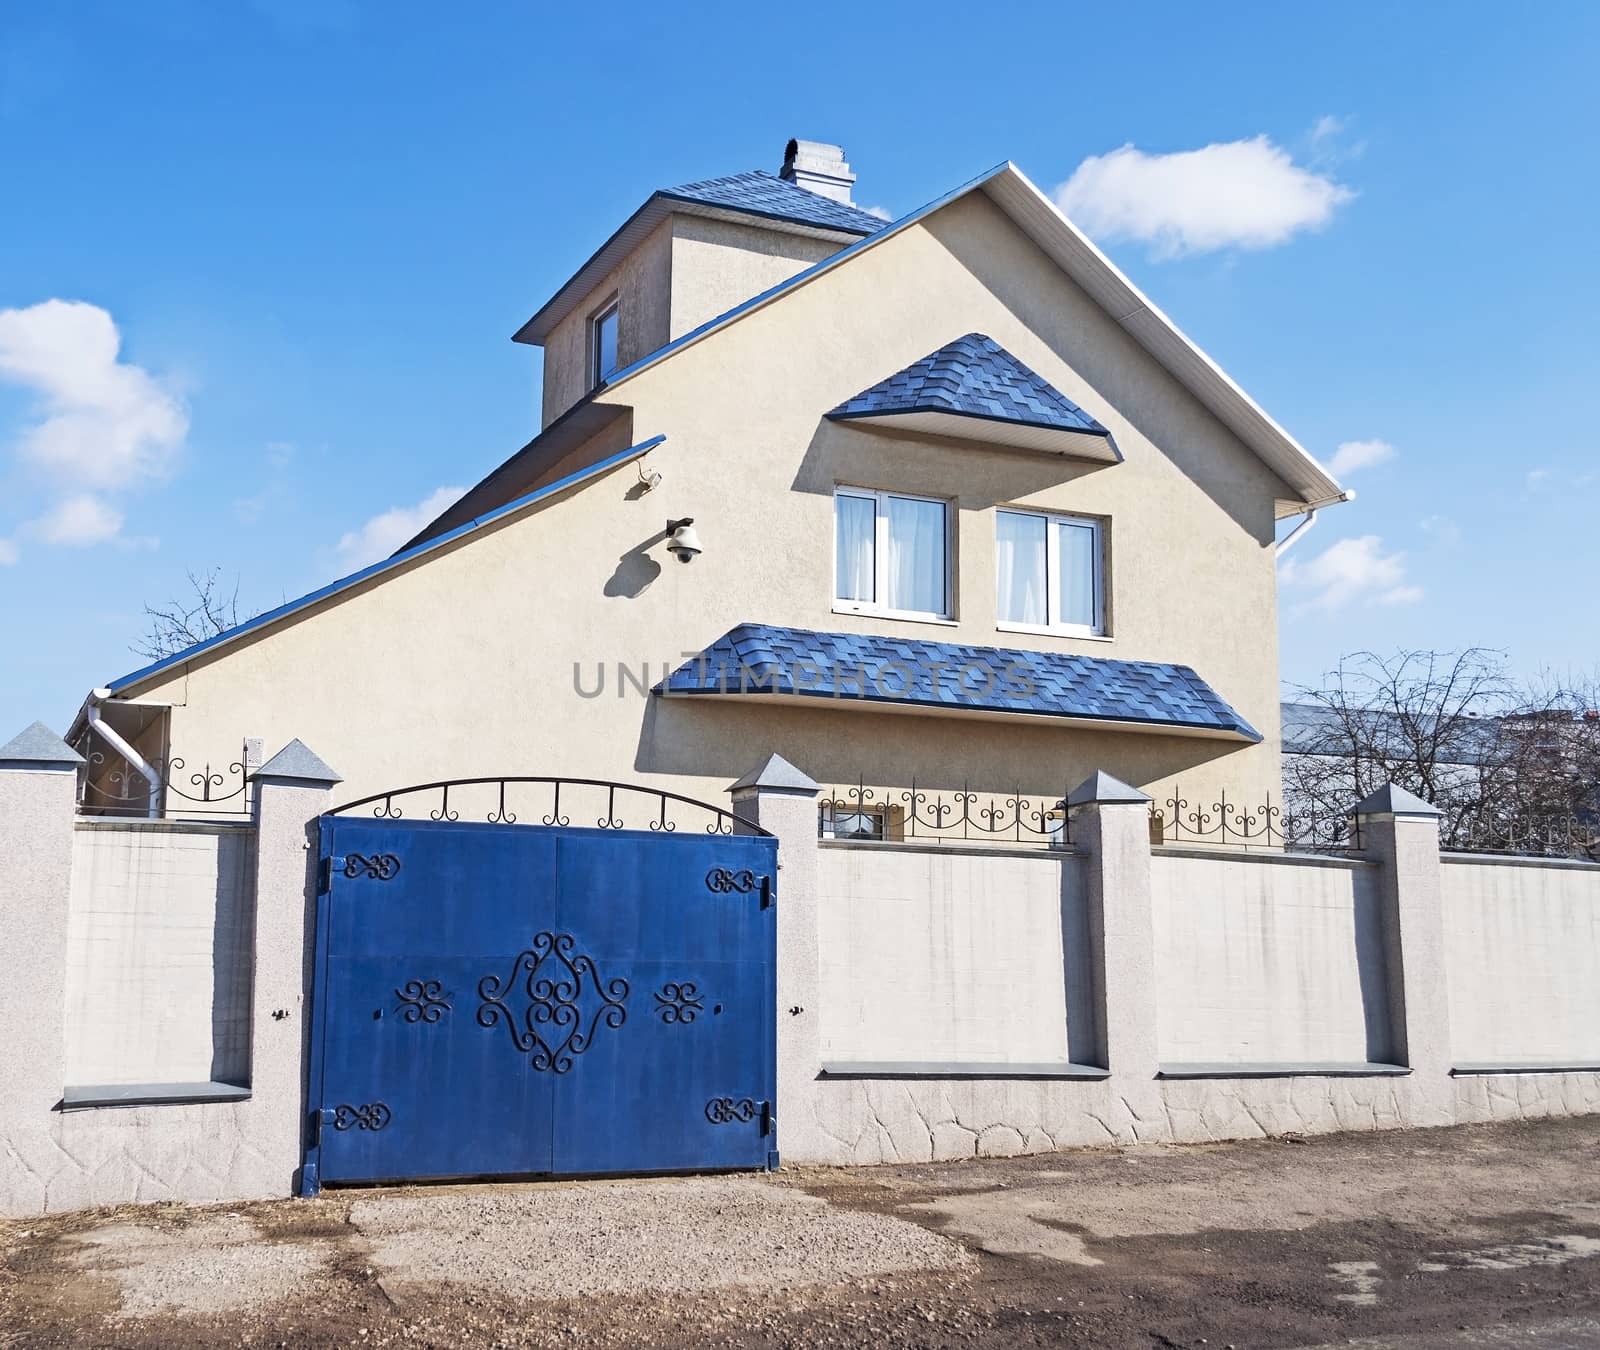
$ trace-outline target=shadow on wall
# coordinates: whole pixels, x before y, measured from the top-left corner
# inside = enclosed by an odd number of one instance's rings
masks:
[[[954,790],[969,785],[975,790],[1065,794],[1093,772],[1102,769],[1134,785],[1155,784],[1249,747],[1211,739],[901,714],[835,706],[797,706],[795,696],[772,696],[750,703],[651,696],[646,706],[633,767],[641,773],[737,778],[770,753],[777,752],[825,786],[846,786],[857,782],[900,787],[913,781],[929,789]]]
[[[242,833],[221,835],[217,840],[217,859],[212,944],[212,1040],[210,1081],[248,1087],[250,1080],[251,1022],[255,940],[254,853],[252,836]]]
[[[619,557],[617,566],[602,588],[605,597],[636,599],[659,578],[663,567],[650,553],[651,549],[664,542],[667,536],[663,529],[641,541]]]
[[[1369,873],[1358,873],[1355,878],[1356,887],[1353,922],[1356,964],[1364,1018],[1367,1060],[1371,1063],[1400,1064],[1407,1062],[1406,1052],[1393,1015],[1387,939],[1384,929],[1383,906],[1374,877]]]

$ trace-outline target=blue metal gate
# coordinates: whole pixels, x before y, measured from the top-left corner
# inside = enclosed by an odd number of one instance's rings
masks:
[[[507,824],[506,784],[553,780],[474,780],[498,784],[494,823],[463,823],[445,784],[405,792],[443,790],[443,804],[425,820],[406,820],[390,793],[371,815],[323,817],[309,1096],[312,1109],[301,1190],[314,1194],[321,1183],[542,1174],[566,1175],[752,1168],[775,1166],[775,1026],[776,840],[762,834],[736,834],[729,814],[653,791],[649,829],[619,828],[616,794],[646,791],[596,783],[609,799],[596,829],[570,826],[572,782],[554,784],[555,806],[543,825]],[[668,804],[712,813],[712,826],[678,831]]]

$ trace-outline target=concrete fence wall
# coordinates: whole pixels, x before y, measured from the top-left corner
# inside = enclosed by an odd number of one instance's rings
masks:
[[[1437,821],[1425,804],[1391,792],[1360,807],[1364,856],[1337,860],[1151,848],[1145,797],[1100,774],[1070,795],[1071,847],[1036,851],[818,841],[817,785],[777,758],[734,791],[734,808],[778,837],[778,1142],[790,1162],[857,1163],[1041,1151],[1080,1144],[1205,1140],[1600,1111],[1600,866],[1439,858]],[[157,1199],[222,1200],[292,1194],[303,1155],[317,824],[337,777],[296,741],[255,773],[250,830],[83,823],[75,819],[71,754],[0,762],[0,1019],[0,1215]]]
[[[1353,1066],[1393,1062],[1381,902],[1373,863],[1362,861],[1238,853],[1162,852],[1151,859],[1156,954],[1159,1057],[1164,1068],[1235,1064]]]
[[[74,829],[66,953],[65,1087],[186,1085],[210,1082],[248,1086],[254,901],[254,829],[237,825],[83,820]]]
[[[1458,856],[1445,857],[1442,872],[1443,920],[1453,1059],[1457,1066],[1600,1066],[1600,867]]]
[[[1095,1026],[1086,904],[1077,857],[1036,851],[1015,856],[940,848],[865,847],[842,844],[820,847],[818,862],[818,934],[821,957],[820,1032],[822,1061],[840,1066],[867,1063],[903,1065],[1057,1063],[1094,1057]]]

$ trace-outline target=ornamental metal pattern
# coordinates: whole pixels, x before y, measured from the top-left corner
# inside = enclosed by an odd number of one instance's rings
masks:
[[[711,1124],[723,1124],[752,1121],[761,1110],[762,1104],[748,1097],[736,1098],[729,1096],[711,1097],[705,1108],[705,1116]]]
[[[385,1128],[392,1120],[392,1113],[387,1105],[381,1101],[366,1104],[352,1105],[340,1104],[334,1108],[333,1127],[339,1131],[347,1131],[353,1127],[366,1131],[376,1131]]]
[[[400,870],[400,859],[394,854],[365,855],[358,853],[350,853],[344,857],[343,875],[348,878],[364,877],[384,881],[392,880]]]
[[[405,982],[403,986],[395,990],[396,997],[401,1001],[397,1011],[403,1020],[409,1024],[425,1023],[435,1025],[452,1006],[447,1000],[450,996],[443,988],[442,981],[413,979]]]
[[[656,1010],[665,1024],[688,1024],[694,1021],[704,1006],[694,982],[668,982],[653,996],[658,1006]]]
[[[575,935],[546,930],[536,935],[530,948],[517,955],[506,978],[491,974],[481,979],[478,989],[482,1003],[475,1018],[485,1028],[504,1022],[518,1051],[529,1055],[529,1062],[536,1071],[563,1074],[572,1069],[575,1057],[589,1048],[600,1025],[618,1028],[627,1020],[625,1002],[631,989],[626,979],[603,980],[590,956],[577,952]],[[504,1000],[519,987],[528,1001],[519,1014]]]
[[[754,889],[758,880],[756,873],[750,869],[731,870],[717,866],[709,871],[706,878],[706,886],[712,893],[724,894],[733,892],[748,893]]]

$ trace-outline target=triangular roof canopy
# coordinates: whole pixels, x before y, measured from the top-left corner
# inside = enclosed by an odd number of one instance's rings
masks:
[[[1295,494],[1279,503],[1279,518],[1348,499],[1338,482],[1147,298],[1022,172],[1008,161],[680,337],[612,376],[603,394],[614,397],[620,385],[678,352],[877,246],[972,192],[982,191],[1087,294],[1270,468]]]
[[[1109,430],[988,336],[970,332],[844,402],[826,415],[833,420],[857,421],[874,428],[931,434],[1110,462],[1120,459]]]

